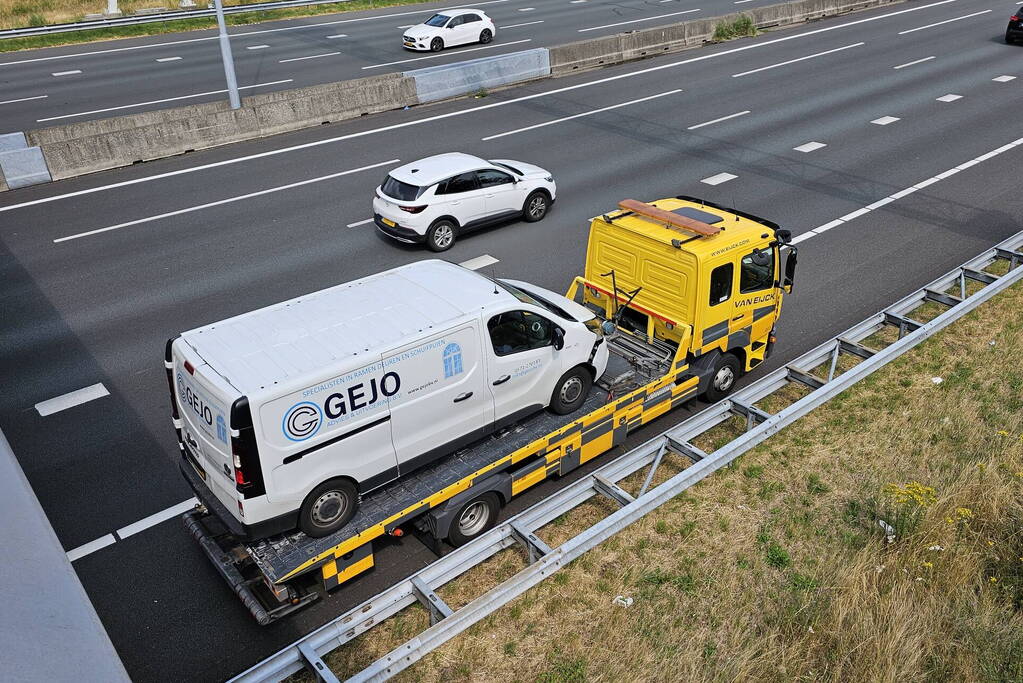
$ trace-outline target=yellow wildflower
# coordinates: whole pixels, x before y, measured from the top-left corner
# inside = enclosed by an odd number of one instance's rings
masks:
[[[1008,436],[1010,435],[1008,431],[1004,430],[999,430],[995,433],[1000,436]]]
[[[993,584],[995,584],[999,581],[998,580],[997,578],[992,576],[993,577],[989,577],[989,582]]]
[[[990,547],[994,545],[994,542],[988,539],[987,544]]]
[[[969,519],[973,517],[972,511],[969,508],[960,507],[956,508],[956,516],[961,520]]]
[[[932,563],[928,561],[924,561],[922,564],[923,567],[928,568],[933,568],[933,563]]]

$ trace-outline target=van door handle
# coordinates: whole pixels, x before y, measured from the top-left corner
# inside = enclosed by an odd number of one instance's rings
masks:
[[[511,379],[510,375],[506,375],[499,378],[492,383],[495,386],[502,384],[506,382]]]
[[[456,403],[466,400],[473,396],[473,392],[467,392],[455,397],[452,401]]]

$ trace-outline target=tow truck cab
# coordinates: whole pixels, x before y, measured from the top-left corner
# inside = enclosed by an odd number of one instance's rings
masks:
[[[701,379],[701,393],[714,387],[709,384],[733,356],[737,362],[721,393],[726,393],[738,373],[750,370],[768,358],[784,293],[791,291],[796,265],[796,249],[788,244],[791,234],[771,221],[691,197],[682,196],[645,203],[627,199],[619,203],[620,210],[592,218],[584,278],[582,302],[619,326],[647,338],[651,344],[659,340],[677,347],[676,366],[685,361]],[[782,274],[781,253],[783,245],[789,253]]]

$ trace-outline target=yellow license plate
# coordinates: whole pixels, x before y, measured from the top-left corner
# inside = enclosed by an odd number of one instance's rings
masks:
[[[415,43],[409,42],[405,42],[404,44],[405,46],[414,47],[415,45]]]
[[[382,222],[389,226],[393,227],[397,226],[395,222],[391,220],[386,218],[381,218]]]

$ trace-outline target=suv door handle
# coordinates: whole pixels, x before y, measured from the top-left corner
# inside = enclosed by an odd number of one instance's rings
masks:
[[[492,384],[495,386],[502,384],[506,382],[511,379],[510,375],[505,375],[495,380]]]
[[[452,401],[456,403],[466,400],[473,396],[473,392],[467,392],[455,397]]]

